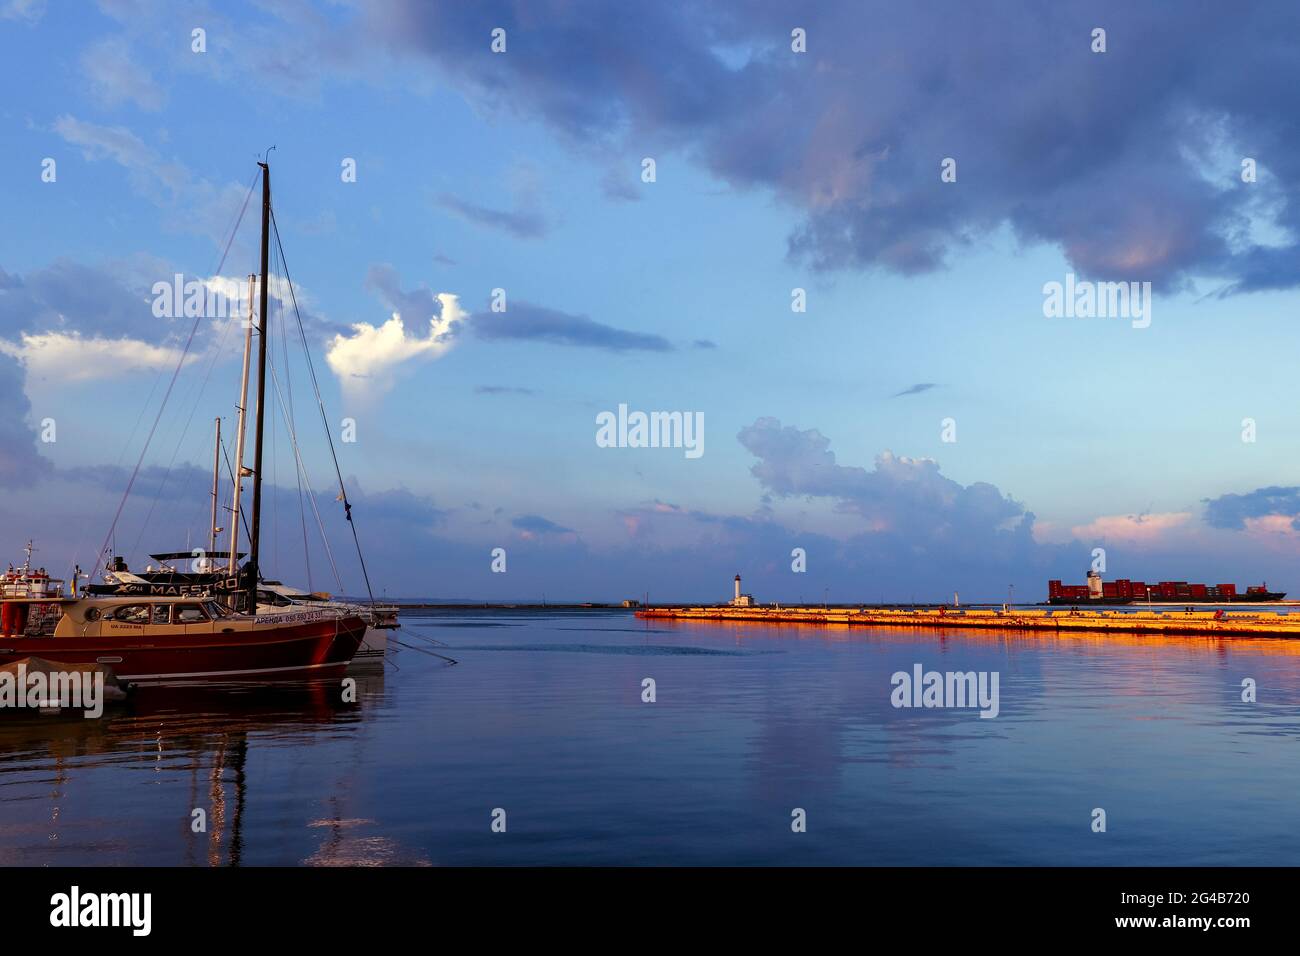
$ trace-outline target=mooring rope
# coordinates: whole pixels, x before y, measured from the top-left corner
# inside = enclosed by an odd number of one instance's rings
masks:
[[[390,638],[391,641],[399,646],[418,653],[426,654],[445,661],[452,666],[459,662],[454,659],[423,648],[407,644],[395,638]]]

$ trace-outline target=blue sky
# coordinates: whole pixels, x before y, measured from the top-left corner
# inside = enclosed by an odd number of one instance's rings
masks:
[[[1108,576],[1268,583],[1297,591],[1296,382],[1287,357],[1296,302],[1298,131],[1281,93],[1296,82],[1295,13],[1283,5],[931,4],[921,10],[857,3],[626,6],[601,3],[43,3],[0,2],[0,174],[6,184],[0,244],[0,390],[13,412],[0,430],[1,511],[12,556],[31,535],[49,565],[92,564],[190,323],[152,317],[150,287],[177,272],[209,281],[262,151],[270,146],[276,212],[332,424],[354,417],[358,441],[339,447],[373,577],[390,593],[482,598],[721,598],[738,570],[760,598],[857,600],[1041,595],[1047,576],[1081,581],[1095,547],[1107,548]],[[113,541],[130,560],[204,539],[213,416],[229,417],[238,381],[238,334],[204,321]],[[1082,280],[1152,282],[1151,327],[1112,318],[1046,318],[1042,286],[1073,273]],[[706,450],[597,447],[595,416],[618,407],[703,413]],[[347,591],[360,588],[300,359],[288,359],[304,456]],[[271,457],[275,573],[306,580],[294,465],[282,427]],[[256,270],[255,202],[220,274],[232,280]],[[312,584],[336,588],[314,534]],[[808,572],[791,571],[791,548],[808,550]],[[490,572],[495,547],[509,554],[506,574]],[[940,181],[943,158],[957,159],[957,181]],[[793,288],[807,290],[807,312],[791,311]],[[807,53],[791,51],[792,29],[806,30]],[[506,313],[488,310],[495,288],[506,290]],[[506,29],[505,53],[489,49],[495,27]],[[656,181],[642,181],[643,158],[656,159]],[[206,30],[206,52],[191,50],[193,29]],[[1106,52],[1092,51],[1094,28],[1106,29]],[[1242,441],[1242,419],[1256,420],[1255,441]]]

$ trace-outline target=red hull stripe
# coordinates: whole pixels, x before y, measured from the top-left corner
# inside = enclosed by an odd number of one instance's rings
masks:
[[[289,628],[277,628],[237,635],[209,634],[167,638],[167,643],[146,643],[140,635],[104,635],[88,641],[77,638],[0,638],[0,666],[32,655],[63,664],[108,664],[119,678],[130,681],[224,677],[344,669],[361,645],[365,624],[356,618],[337,628],[334,621],[313,622]]]

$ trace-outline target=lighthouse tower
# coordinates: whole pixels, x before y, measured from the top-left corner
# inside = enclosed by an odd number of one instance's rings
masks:
[[[734,580],[734,599],[730,602],[732,606],[741,607],[753,606],[754,602],[753,595],[743,594],[741,590],[741,576],[737,574]]]

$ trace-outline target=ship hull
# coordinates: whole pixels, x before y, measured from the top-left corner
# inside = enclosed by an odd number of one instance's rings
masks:
[[[1052,598],[1046,603],[1061,606],[1124,605],[1169,605],[1173,606],[1192,605],[1218,605],[1236,603],[1268,603],[1282,601],[1286,596],[1286,592],[1264,592],[1249,594],[1237,594],[1230,598],[1187,597],[1127,598],[1110,597],[1083,599]]]
[[[358,669],[383,667],[389,642],[388,631],[398,628],[397,610],[391,606],[355,605],[330,601],[322,601],[302,592],[290,592],[264,584],[259,594],[258,614],[266,616],[289,613],[300,613],[304,608],[331,607],[359,613],[368,621],[363,638],[351,661],[351,667]],[[243,593],[229,588],[229,579],[223,574],[210,572],[147,571],[133,575],[135,580],[129,582],[89,585],[86,592],[98,597],[140,596],[153,598],[162,597],[197,599],[215,597],[229,604],[231,596]],[[275,595],[289,595],[290,605],[271,603]]]
[[[1053,605],[1075,606],[1094,605],[1126,605],[1134,603],[1133,599],[1126,598],[1106,597],[1077,600],[1079,599],[1049,598],[1047,603]]]
[[[315,621],[289,627],[273,627],[206,635],[127,637],[110,633],[91,637],[0,637],[0,666],[32,655],[67,664],[97,664],[110,667],[120,679],[136,683],[184,680],[296,679],[342,675],[362,642],[366,624],[358,617]]]

